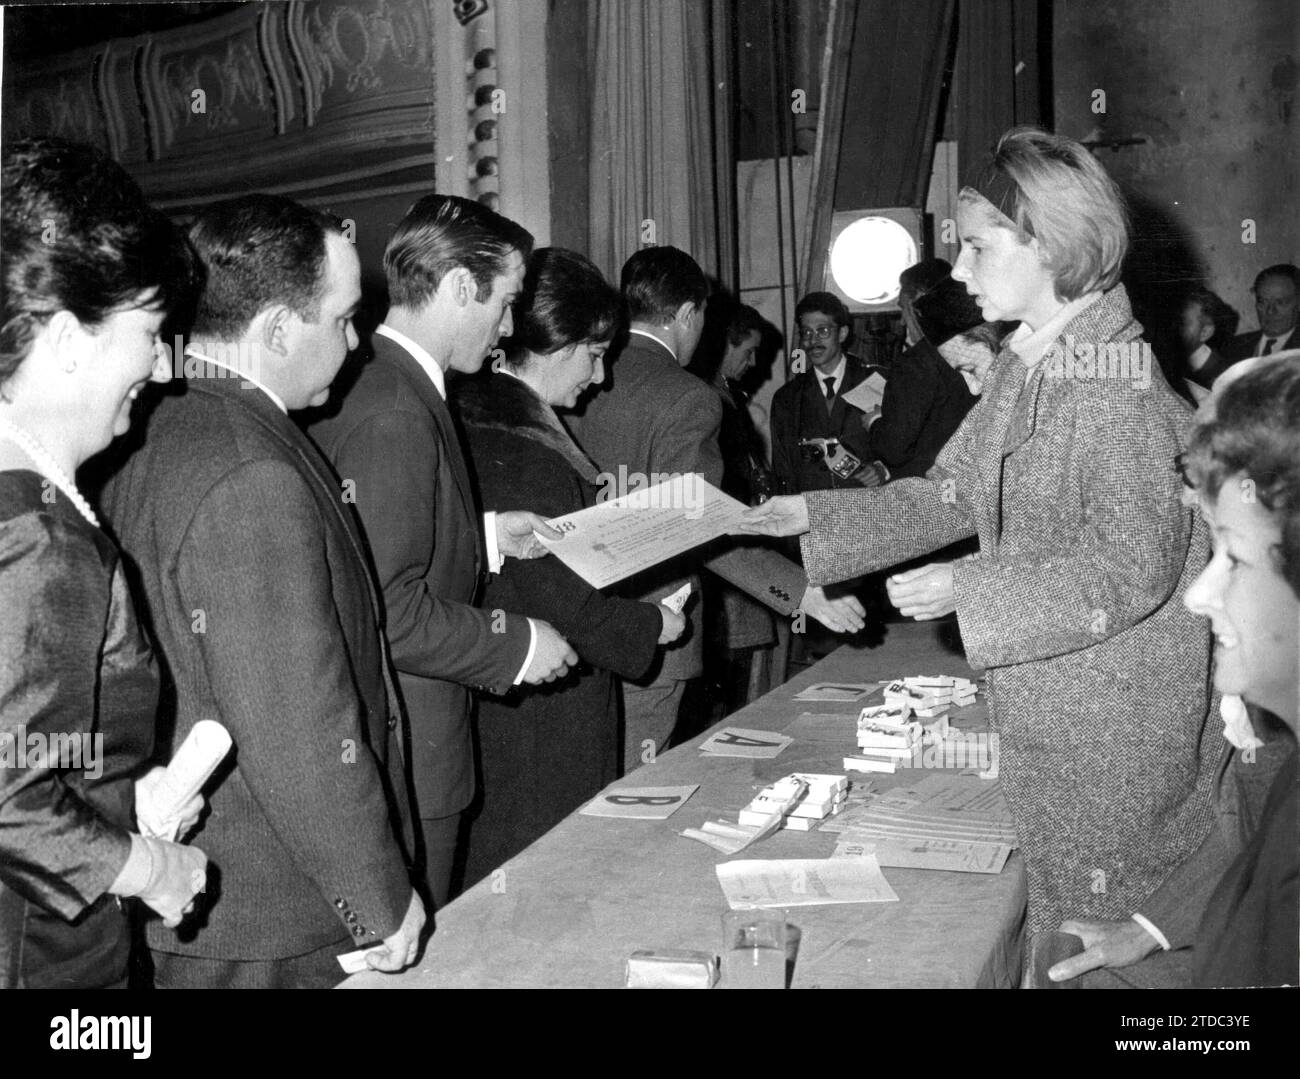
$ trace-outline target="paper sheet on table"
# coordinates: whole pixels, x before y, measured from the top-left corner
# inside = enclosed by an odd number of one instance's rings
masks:
[[[879,866],[990,874],[1000,873],[1013,849],[1006,844],[964,842],[927,838],[906,841],[876,839],[854,827],[843,832],[833,853],[832,858],[858,858],[874,856]]]
[[[876,683],[859,684],[845,683],[816,683],[799,692],[792,699],[796,701],[829,702],[840,702],[849,703],[856,702],[877,691],[880,685]]]
[[[721,863],[714,868],[731,909],[762,907],[786,907],[898,901],[898,897],[882,874],[873,856],[859,858],[784,860],[743,860]]]
[[[699,747],[701,753],[712,756],[763,759],[774,758],[794,740],[790,736],[774,732],[734,727],[726,727],[710,736]]]
[[[600,589],[732,531],[748,507],[709,484],[699,473],[688,473],[547,522],[564,533],[563,540],[538,539],[557,557],[592,586]]]
[[[886,385],[885,379],[879,373],[874,373],[850,390],[840,395],[843,401],[864,412],[868,412],[881,406]]]
[[[850,747],[854,745],[857,727],[857,716],[849,714],[809,713],[804,711],[786,729],[786,733],[798,741],[826,742]]]
[[[856,842],[881,842],[954,854],[972,864],[992,864],[999,852],[978,848],[1004,846],[1010,850],[1019,846],[1011,814],[998,788],[971,776],[929,775],[910,786],[886,790],[863,804],[847,808],[836,820],[823,825],[822,831],[833,831]]]
[[[599,817],[645,820],[663,820],[671,816],[699,788],[696,784],[676,787],[661,787],[617,788],[604,792],[579,810],[580,814]]]

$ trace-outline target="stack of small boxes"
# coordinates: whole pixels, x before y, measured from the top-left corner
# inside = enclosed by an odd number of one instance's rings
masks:
[[[844,758],[844,768],[848,771],[894,773],[901,762],[914,756],[926,734],[942,740],[948,733],[947,711],[950,706],[962,707],[975,702],[976,684],[960,677],[940,676],[916,676],[893,681],[884,688],[884,704],[862,708],[858,719],[857,741],[862,754]],[[923,729],[919,719],[935,720]]]
[[[844,808],[848,791],[848,778],[841,775],[794,773],[763,789],[739,814],[738,823],[743,826],[760,827],[769,821],[774,813],[783,813],[783,827],[795,830],[810,831],[819,821],[838,814]]]

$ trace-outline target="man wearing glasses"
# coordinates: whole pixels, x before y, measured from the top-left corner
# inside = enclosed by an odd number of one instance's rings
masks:
[[[878,410],[866,413],[843,400],[843,396],[874,373],[885,374],[881,368],[867,364],[843,350],[849,335],[849,313],[841,301],[829,292],[813,292],[802,298],[795,310],[798,332],[797,347],[802,350],[802,371],[796,361],[794,376],[774,394],[771,412],[773,470],[789,494],[846,487],[878,486],[884,473],[874,461],[867,438],[867,428],[879,414]]]

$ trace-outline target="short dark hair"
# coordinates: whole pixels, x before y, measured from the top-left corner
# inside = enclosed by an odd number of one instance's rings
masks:
[[[1215,393],[1213,412],[1195,423],[1190,434],[1185,460],[1188,481],[1211,498],[1217,498],[1226,480],[1241,474],[1254,482],[1256,499],[1274,515],[1281,536],[1276,556],[1278,569],[1295,593],[1300,597],[1300,359],[1286,358],[1265,360]]]
[[[504,344],[510,365],[517,367],[525,351],[540,355],[547,355],[583,342],[609,342],[618,330],[622,314],[622,298],[588,258],[569,250],[551,247],[537,250],[531,257],[521,294],[513,309],[514,332]]]
[[[913,300],[939,286],[945,281],[951,278],[952,266],[947,260],[939,258],[931,258],[921,260],[903,270],[899,275],[900,297],[906,296]]]
[[[121,167],[96,148],[51,138],[20,139],[4,148],[1,188],[0,277],[3,281],[3,309],[0,318],[0,385],[10,378],[26,358],[38,329],[57,311],[67,310],[88,326],[95,327],[115,311],[142,306],[172,314],[186,311],[201,283],[201,268],[184,236],[168,218],[150,206],[138,185]]]
[[[709,298],[710,290],[708,279],[696,261],[689,254],[670,246],[654,246],[640,249],[627,259],[621,271],[620,287],[630,319],[660,325],[669,323],[683,304],[691,303],[699,308]]]
[[[1182,310],[1194,305],[1199,308],[1202,314],[1202,324],[1210,323],[1215,329],[1211,339],[1229,336],[1235,332],[1238,320],[1238,316],[1235,310],[1209,288],[1201,286],[1192,289],[1185,297]]]
[[[950,339],[979,325],[984,321],[978,304],[961,283],[948,277],[935,283],[932,287],[916,296],[912,301],[912,307],[921,330],[928,341],[937,347]]]
[[[819,313],[832,317],[838,326],[847,328],[850,324],[850,316],[847,308],[841,300],[830,292],[812,292],[800,299],[795,309],[795,323],[806,313]]]
[[[458,266],[470,272],[476,284],[476,300],[483,303],[491,296],[494,279],[504,272],[511,252],[516,250],[525,261],[533,254],[533,236],[517,223],[472,200],[456,196],[434,194],[423,197],[410,207],[386,246],[383,261],[391,304],[409,308],[420,308],[434,295],[445,274]]]
[[[761,338],[767,325],[766,321],[754,307],[738,303],[730,313],[726,329],[726,337],[729,344],[738,347],[750,333],[757,332]]]
[[[1293,264],[1285,263],[1271,266],[1264,269],[1257,275],[1251,289],[1252,293],[1257,292],[1263,281],[1270,277],[1279,277],[1289,280],[1299,293],[1300,291],[1300,268]]]
[[[216,203],[203,210],[191,224],[189,235],[207,269],[207,283],[200,300],[193,328],[194,336],[228,341],[242,334],[259,311],[282,303],[308,323],[318,319],[326,268],[326,233],[342,231],[334,218],[282,196],[256,193]]]

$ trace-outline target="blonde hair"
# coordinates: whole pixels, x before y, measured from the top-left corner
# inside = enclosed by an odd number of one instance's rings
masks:
[[[1031,128],[1018,128],[1003,134],[980,183],[962,190],[960,197],[963,201],[986,200],[983,191],[1011,188],[1015,193],[1011,200],[995,198],[992,204],[1010,219],[1022,244],[1036,238],[1060,299],[1070,301],[1094,290],[1108,290],[1118,283],[1123,259],[1129,247],[1129,223],[1120,189],[1085,146],[1072,139]]]

